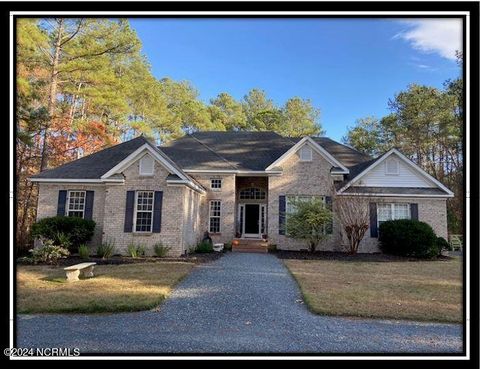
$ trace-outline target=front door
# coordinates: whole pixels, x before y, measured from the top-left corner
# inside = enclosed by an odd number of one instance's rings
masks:
[[[260,233],[260,204],[245,204],[245,213],[244,232],[244,236],[256,236],[258,237]]]

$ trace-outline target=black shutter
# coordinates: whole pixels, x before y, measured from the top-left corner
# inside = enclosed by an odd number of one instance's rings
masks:
[[[67,192],[66,190],[60,190],[58,196],[57,215],[58,216],[65,216],[65,208],[66,204]]]
[[[378,237],[377,218],[377,204],[372,202],[369,204],[370,216],[370,236],[375,238]]]
[[[94,191],[86,191],[85,205],[84,218],[84,219],[88,219],[91,220],[92,218],[93,211],[94,195]]]
[[[161,231],[161,219],[162,207],[163,195],[163,191],[155,191],[154,198],[154,202],[153,223],[153,227],[152,232],[155,233],[160,233]]]
[[[283,196],[279,196],[279,234],[281,235],[285,235],[285,222],[286,202],[286,197],[282,195]]]
[[[127,191],[126,194],[126,202],[125,215],[124,232],[128,233],[132,232],[133,224],[134,205],[135,197],[135,191]]]
[[[418,204],[416,203],[412,203],[410,204],[411,218],[413,220],[418,220]]]
[[[325,198],[325,202],[326,208],[332,211],[332,197],[330,196],[326,196]],[[333,215],[332,218],[328,224],[326,226],[326,233],[328,234],[332,234],[333,232]]]

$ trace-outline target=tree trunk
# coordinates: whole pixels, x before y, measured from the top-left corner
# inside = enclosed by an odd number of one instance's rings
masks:
[[[44,127],[42,140],[43,142],[41,157],[40,170],[42,171],[46,169],[48,165],[48,144],[49,128],[52,124],[54,120],[56,107],[58,80],[58,68],[60,59],[61,47],[61,43],[63,35],[64,23],[64,19],[60,19],[56,20],[58,25],[57,30],[57,34],[55,39],[54,52],[51,68],[50,82],[48,106],[49,120],[51,121]]]

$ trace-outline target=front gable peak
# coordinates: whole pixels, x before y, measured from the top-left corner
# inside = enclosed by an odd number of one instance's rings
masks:
[[[310,137],[306,136],[299,141],[288,150],[281,156],[267,167],[266,171],[272,170],[274,168],[279,167],[290,157],[295,154],[299,155],[301,161],[312,161],[312,152],[315,151],[334,167],[339,174],[348,174],[349,170],[340,162],[336,159],[322,147],[317,143]]]

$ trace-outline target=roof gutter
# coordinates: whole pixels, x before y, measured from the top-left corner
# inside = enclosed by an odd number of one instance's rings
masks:
[[[184,180],[167,180],[167,186],[170,185],[172,186],[185,185],[194,190],[202,194],[205,194],[206,192],[205,190],[196,185],[190,181]]]
[[[336,195],[341,196],[351,196],[372,197],[414,197],[423,198],[421,197],[428,198],[449,198],[454,197],[454,195],[448,194],[441,195],[441,194],[437,195],[429,194],[396,194],[374,193],[353,193],[337,192]]]

